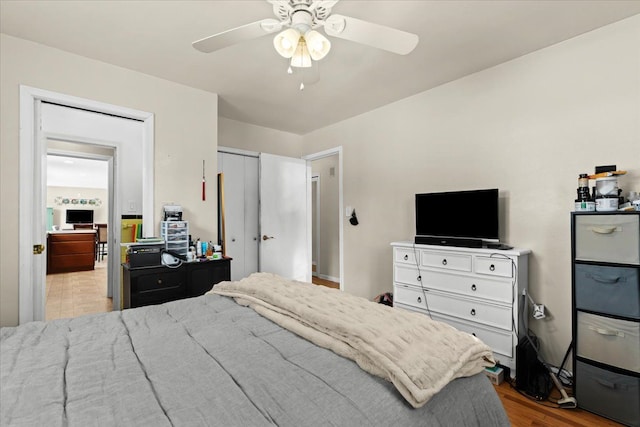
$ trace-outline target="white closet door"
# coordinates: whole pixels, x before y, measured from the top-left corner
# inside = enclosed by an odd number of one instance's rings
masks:
[[[244,158],[244,254],[245,258],[244,263],[244,277],[258,271],[259,261],[258,263],[259,243],[259,176],[259,169],[258,158],[246,156]]]
[[[225,219],[226,255],[232,257],[231,268],[231,280],[239,280],[258,270],[258,254],[259,234],[258,205],[259,201],[258,192],[258,161],[256,157],[227,153],[218,153],[218,171],[224,174],[225,196]]]
[[[220,170],[224,175],[225,217],[225,235],[226,239],[225,244],[226,255],[233,258],[231,265],[231,280],[239,280],[244,277],[244,264],[245,260],[244,251],[245,234],[244,217],[244,193],[245,189],[244,178],[244,156],[221,153],[222,157],[221,166]],[[192,236],[195,238],[199,236]]]
[[[260,153],[260,229],[262,234],[260,248],[260,271],[274,273],[293,280],[311,282],[311,243],[310,210],[311,169],[304,160]]]

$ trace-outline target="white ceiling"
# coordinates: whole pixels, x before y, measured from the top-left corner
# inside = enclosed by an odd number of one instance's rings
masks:
[[[594,0],[536,0],[388,1],[342,0],[333,7],[333,12],[416,33],[421,38],[417,48],[406,57],[332,37],[332,48],[302,92],[298,90],[300,76],[286,74],[287,61],[276,53],[269,35],[209,54],[198,52],[190,45],[193,41],[231,28],[274,16],[270,4],[263,0],[207,1],[25,1],[1,0],[0,5],[0,29],[4,33],[218,94],[220,98],[219,113],[224,117],[299,134],[303,134],[362,113],[639,13],[640,1]]]
[[[53,155],[47,155],[47,186],[82,188],[94,188],[107,189],[108,185],[108,162],[104,160],[99,160]]]

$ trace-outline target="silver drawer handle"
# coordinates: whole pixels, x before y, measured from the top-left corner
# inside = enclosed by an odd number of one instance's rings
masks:
[[[418,297],[417,300],[418,303],[421,303],[422,301],[421,297]]]
[[[417,276],[417,281],[420,282],[421,282],[421,276]]]
[[[476,285],[474,284],[472,284],[471,289],[472,291],[476,291],[477,289]]]
[[[616,226],[604,227],[600,227],[596,226],[591,228],[591,231],[598,234],[610,234],[617,230],[618,227]]]
[[[476,313],[475,309],[472,309],[470,313],[473,317],[474,315],[475,317]]]
[[[490,271],[495,271],[495,267],[492,263],[489,268]]]
[[[404,258],[404,260],[408,260],[408,255],[405,255]]]
[[[442,260],[442,264],[446,266],[447,265],[447,261],[448,260],[444,259]]]

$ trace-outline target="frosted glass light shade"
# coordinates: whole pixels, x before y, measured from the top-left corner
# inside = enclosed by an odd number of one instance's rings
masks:
[[[331,45],[330,41],[320,33],[314,30],[310,30],[304,35],[309,53],[312,59],[317,61],[323,59],[328,53],[330,51]]]
[[[292,28],[283,31],[276,35],[273,40],[275,49],[280,55],[286,58],[291,58],[294,54],[298,45],[301,36],[299,32]]]
[[[299,42],[295,51],[295,52],[291,58],[290,66],[297,67],[307,68],[312,66],[312,59],[308,50],[307,45],[303,37],[300,37]]]

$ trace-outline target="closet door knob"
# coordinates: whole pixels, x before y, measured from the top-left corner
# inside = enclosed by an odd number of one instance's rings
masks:
[[[446,266],[447,265],[447,261],[448,260],[444,259],[442,260],[442,264]]]
[[[472,291],[476,291],[477,288],[475,284],[472,284],[471,289]]]
[[[265,241],[270,239],[274,239],[274,237],[272,236],[263,235],[262,240]]]
[[[417,300],[418,303],[421,303],[422,301],[421,297],[418,297]]]
[[[472,316],[475,316],[476,312],[475,309],[472,309],[470,313]]]
[[[421,282],[421,276],[417,276],[417,281],[420,282]]]
[[[494,271],[495,270],[495,266],[493,265],[494,264],[490,265],[490,271]]]
[[[408,255],[405,255],[404,258],[404,260],[408,260]]]

